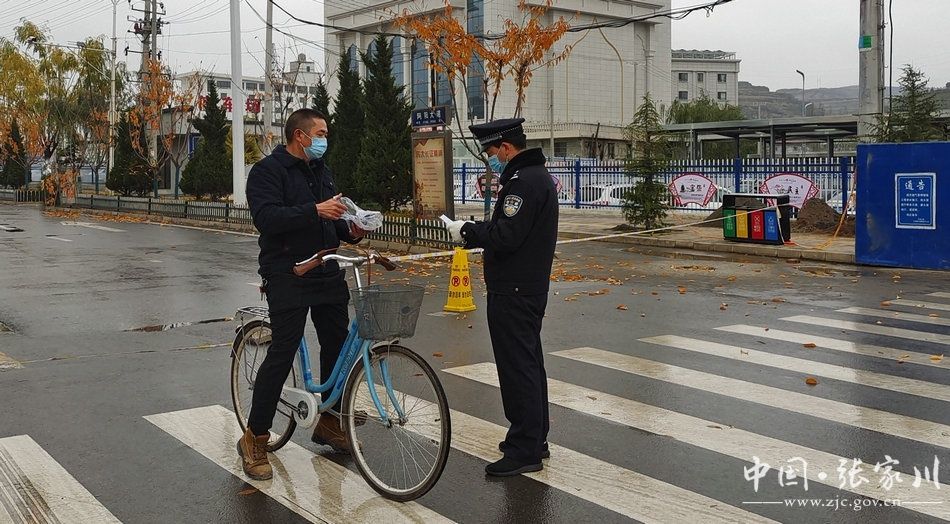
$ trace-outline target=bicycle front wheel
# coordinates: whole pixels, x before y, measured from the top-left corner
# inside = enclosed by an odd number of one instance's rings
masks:
[[[353,457],[360,472],[374,490],[387,498],[402,502],[413,500],[427,493],[438,480],[447,462],[451,438],[450,412],[443,388],[432,368],[417,354],[402,346],[388,345],[374,348],[371,353],[369,374],[361,358],[348,376],[342,408],[345,430],[353,449]],[[375,391],[385,417],[374,401],[371,391]]]
[[[245,325],[239,330],[232,347],[231,380],[231,393],[234,410],[242,432],[247,431],[247,420],[250,413],[257,372],[271,345],[272,333],[269,323],[262,321],[254,321]],[[290,439],[296,427],[293,410],[280,400],[273,422],[267,447],[268,452],[273,452],[284,446]],[[285,386],[296,387],[297,382],[295,370],[292,368],[285,382]]]

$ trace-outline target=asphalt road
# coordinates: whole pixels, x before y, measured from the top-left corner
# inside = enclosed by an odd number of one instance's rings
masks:
[[[277,472],[280,482],[255,483],[236,474],[228,375],[234,311],[242,305],[262,305],[256,289],[256,238],[244,235],[79,217],[50,217],[31,207],[0,205],[0,468],[0,522],[352,522],[356,521],[557,522],[937,522],[950,518],[950,358],[940,359],[950,344],[950,274],[830,265],[639,248],[601,242],[564,245],[558,255],[543,335],[551,395],[551,457],[542,473],[499,481],[486,478],[482,470],[506,422],[494,378],[479,264],[472,265],[477,311],[464,315],[441,315],[449,273],[447,260],[410,264],[385,277],[429,286],[416,337],[405,341],[436,368],[447,392],[457,433],[447,467],[438,485],[414,505],[387,503],[367,489],[351,460],[310,443],[307,432],[299,429]]]

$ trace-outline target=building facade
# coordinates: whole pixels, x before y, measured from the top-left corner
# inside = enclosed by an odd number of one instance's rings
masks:
[[[738,77],[740,66],[740,61],[734,52],[699,50],[673,50],[671,54],[671,99],[686,102],[705,96],[718,102],[738,106]]]
[[[568,46],[574,47],[566,59],[551,67],[542,67],[534,72],[522,111],[531,145],[543,145],[548,156],[622,158],[627,152],[622,130],[630,121],[645,94],[650,93],[659,109],[664,110],[670,105],[671,29],[669,18],[661,17],[644,22],[633,22],[623,27],[568,33],[551,49],[551,56],[557,55]],[[468,124],[514,116],[517,96],[513,82],[506,78],[492,113],[492,102],[482,90],[483,70],[479,63],[472,65],[466,83],[457,79],[454,92],[444,75],[431,74],[429,53],[425,46],[405,37],[393,37],[394,57],[393,75],[406,88],[406,95],[417,108],[445,105],[456,108],[466,134]],[[327,25],[365,31],[396,31],[391,22],[396,14],[408,11],[422,17],[441,14],[446,9],[442,3],[428,0],[386,1],[365,0],[357,4],[338,2],[324,6]],[[573,26],[602,22],[627,20],[670,8],[670,0],[558,0],[546,14],[549,23],[561,16]],[[520,19],[517,0],[451,0],[453,14],[470,33],[478,36],[503,34],[505,19]],[[374,35],[327,28],[327,71],[335,71],[341,54],[347,56],[350,67],[364,73],[358,52],[369,52]],[[339,85],[334,75],[329,75],[330,96],[335,96]],[[465,155],[465,147],[456,147],[456,160]],[[554,151],[549,151],[553,134]],[[458,135],[457,123],[452,130]]]

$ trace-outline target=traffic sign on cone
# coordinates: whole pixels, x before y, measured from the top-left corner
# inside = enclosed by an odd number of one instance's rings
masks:
[[[461,248],[456,248],[452,260],[452,268],[449,285],[448,297],[444,310],[448,312],[467,312],[476,310],[473,299],[467,252]]]

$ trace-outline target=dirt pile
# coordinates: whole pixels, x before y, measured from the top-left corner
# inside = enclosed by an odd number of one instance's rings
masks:
[[[833,234],[837,228],[842,216],[821,199],[814,198],[805,202],[804,206],[799,210],[797,219],[792,223],[792,231],[822,233]],[[853,216],[847,216],[838,236],[853,237],[855,233],[855,222]]]

